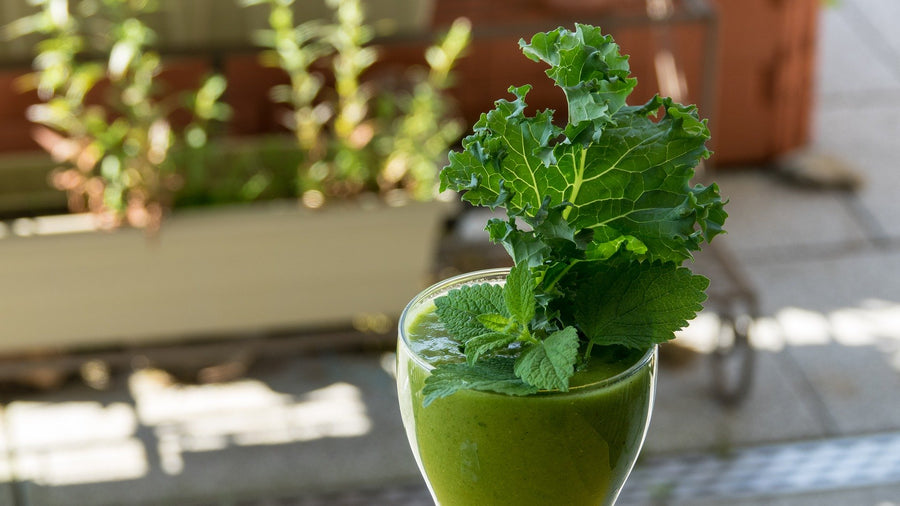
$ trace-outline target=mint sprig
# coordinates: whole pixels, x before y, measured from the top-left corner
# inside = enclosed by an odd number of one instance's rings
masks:
[[[451,292],[448,296],[440,297],[435,300],[436,310],[440,320],[451,334],[463,342],[483,334],[489,330],[478,317],[492,313],[508,319],[509,314],[503,301],[503,287],[499,285],[486,284],[464,286]]]
[[[494,392],[509,395],[525,396],[538,392],[538,388],[526,383],[514,374],[513,369],[514,360],[509,358],[496,357],[479,361],[473,365],[462,363],[454,363],[444,364],[434,369],[431,374],[426,380],[422,392],[423,396],[423,405],[427,406],[439,398],[448,396],[465,389]]]
[[[525,395],[540,390],[568,390],[568,380],[572,376],[577,359],[580,339],[574,326],[548,333],[552,327],[535,319],[539,303],[535,291],[535,280],[531,269],[524,263],[512,267],[504,285],[488,284],[466,285],[434,300],[440,322],[460,341],[466,356],[466,364],[446,364],[438,366],[426,380],[425,400],[427,404],[439,397],[452,394],[461,389],[490,390],[515,395]],[[513,357],[510,348],[514,343],[517,347],[518,357]],[[486,312],[478,314],[476,309],[481,305]]]
[[[700,119],[694,106],[686,106],[658,96],[639,106],[626,104],[637,81],[629,75],[628,61],[611,38],[590,25],[577,24],[574,32],[563,28],[535,35],[530,42],[519,41],[526,57],[549,64],[547,75],[564,91],[568,105],[568,124],[557,127],[550,109],[527,114],[528,85],[509,88],[513,100],[498,99],[493,110],[483,114],[441,173],[441,188],[462,192],[462,199],[475,205],[506,209],[507,219],[491,219],[486,226],[492,241],[503,245],[515,264],[504,285],[480,285],[454,290],[436,301],[438,317],[466,353],[467,363],[439,366],[427,380],[429,401],[465,388],[522,394],[537,390],[565,390],[580,361],[589,359],[593,346],[617,346],[644,349],[669,339],[701,310],[708,281],[679,265],[722,231],[727,214],[717,186],[690,185],[696,166],[711,154],[704,145],[710,136],[706,121]],[[509,389],[515,378],[523,385]],[[510,368],[497,376],[500,365]]]
[[[515,342],[535,344],[539,341],[532,334],[531,322],[534,318],[536,302],[534,290],[534,281],[530,270],[525,264],[512,268],[504,285],[488,284],[467,285],[451,291],[446,295],[435,299],[436,311],[440,320],[445,326],[462,344],[469,364],[473,363],[484,354],[504,348]]]
[[[574,327],[566,327],[565,329],[555,332],[545,339],[533,344],[525,349],[516,361],[514,367],[514,373],[525,382],[544,390],[553,390],[568,391],[569,378],[573,375],[580,345],[578,333]]]

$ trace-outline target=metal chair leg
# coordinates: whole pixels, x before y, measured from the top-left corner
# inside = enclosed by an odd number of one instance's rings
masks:
[[[755,351],[750,341],[750,330],[752,326],[752,318],[748,315],[743,315],[736,317],[731,314],[723,314],[721,318],[721,323],[717,346],[711,355],[711,364],[713,375],[713,389],[715,397],[725,406],[735,406],[745,399],[751,387],[752,383],[755,360]]]

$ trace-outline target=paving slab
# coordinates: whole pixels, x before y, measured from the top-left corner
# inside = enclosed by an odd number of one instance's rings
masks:
[[[707,355],[699,355],[691,362],[669,367],[665,365],[666,356],[664,351],[652,420],[643,453],[647,456],[699,450],[725,453],[738,446],[823,437],[827,435],[827,428],[818,410],[819,406],[809,398],[806,386],[788,367],[790,363],[784,353],[758,352],[752,386],[747,398],[736,407],[727,407],[718,403],[711,394],[712,376]]]
[[[857,489],[777,496],[770,495],[758,497],[717,499],[689,499],[681,501],[645,503],[640,506],[850,506],[900,506],[900,484],[875,487],[867,487]]]
[[[801,188],[791,185],[770,170],[723,170],[713,174],[713,179],[720,185],[723,196],[729,199],[727,206],[729,216],[725,224],[728,234],[714,239],[724,242],[742,263],[760,262],[775,257],[793,256],[799,252],[805,254],[824,251],[840,251],[864,246],[868,242],[868,237],[850,210],[844,198],[840,194]]]
[[[8,483],[0,484],[0,506],[22,506],[22,502],[18,499],[19,495],[15,488],[19,485]]]
[[[839,154],[864,180],[864,185],[854,198],[861,209],[876,222],[876,232],[883,238],[900,238],[900,220],[895,219],[900,213],[900,199],[895,198],[900,187],[900,168],[897,163],[896,140],[900,135],[900,89],[888,99],[881,99],[877,106],[858,107],[849,111],[834,107],[821,109],[815,125],[815,145],[828,152]]]
[[[900,368],[890,363],[888,355],[874,346],[848,346],[834,343],[824,345],[788,347],[787,351],[807,378],[827,412],[830,421],[840,435],[892,431],[900,431]]]
[[[900,497],[900,484],[896,485],[885,485],[877,487],[868,487],[856,489],[784,495],[766,495],[754,497],[715,499],[699,499],[693,498],[675,501],[658,500],[635,503],[625,503],[620,506],[850,506],[896,506],[900,505],[897,498]]]
[[[215,385],[184,385],[157,370],[133,375],[119,394],[130,396],[130,403],[49,402],[49,398],[73,397],[72,390],[20,402],[12,419],[22,428],[26,423],[40,430],[18,434],[17,466],[33,477],[22,485],[29,505],[187,504],[192,501],[231,501],[242,498],[276,497],[311,490],[362,488],[382,483],[419,481],[419,477],[400,423],[393,378],[386,372],[379,354],[312,356],[266,362],[246,378]],[[52,421],[66,420],[69,429],[59,436],[47,435]]]
[[[730,503],[750,498],[771,500],[813,494],[821,496],[823,492],[833,493],[857,489],[863,486],[877,487],[900,485],[900,431],[852,437],[834,438],[739,448],[727,455],[687,453],[676,456],[644,460],[637,465],[620,497],[621,506],[645,504],[655,500],[660,504]]]
[[[5,406],[4,419],[6,424],[10,459],[15,473],[21,504],[33,505],[44,504],[43,498],[33,492],[58,487],[67,489],[78,486],[91,489],[100,495],[104,493],[103,482],[134,482],[144,477],[147,470],[147,454],[145,446],[137,436],[138,423],[130,396],[122,383],[104,391],[93,390],[80,383],[72,383],[60,389],[33,394],[21,394]]]
[[[868,46],[889,66],[894,70],[896,75],[900,75],[900,35],[896,28],[896,22],[900,17],[900,4],[894,1],[874,0],[842,0],[836,8],[840,13],[849,18],[857,33],[866,40]]]
[[[860,18],[857,14],[857,5],[885,10],[896,8],[897,3],[880,0],[841,0],[839,5],[823,9],[820,18],[820,26],[817,50],[816,71],[816,91],[823,100],[819,104],[827,106],[835,102],[869,102],[872,97],[895,91],[900,87],[900,76],[888,62],[874,54],[879,49],[870,47],[871,41],[859,27]],[[880,16],[881,22],[889,24],[899,17]],[[896,33],[895,27],[891,26],[889,32]],[[867,28],[871,31],[872,25]]]
[[[900,175],[896,162],[896,140],[900,134],[900,37],[895,25],[900,16],[900,3],[881,0],[844,0],[834,7],[823,9],[818,60],[817,91],[820,98],[813,125],[813,146],[818,150],[841,157],[867,182],[858,196],[857,206],[875,221],[876,233],[889,237],[900,237],[900,224],[895,218],[900,210],[900,203],[895,197],[895,190],[900,184]]]
[[[836,312],[858,308],[880,301],[884,303],[900,303],[900,251],[870,248],[841,255],[810,258],[809,252],[764,263],[747,263],[743,265],[748,276],[758,289],[763,315],[777,315],[786,308],[796,308],[818,313],[825,318],[831,318]]]

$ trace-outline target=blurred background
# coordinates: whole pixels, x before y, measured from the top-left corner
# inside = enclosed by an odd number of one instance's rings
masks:
[[[0,11],[0,505],[430,505],[401,427],[392,374],[396,320],[408,300],[433,281],[464,271],[506,264],[505,253],[487,242],[483,213],[437,191],[437,172],[474,122],[514,85],[533,84],[529,105],[565,111],[564,97],[518,48],[518,39],[575,22],[595,24],[615,37],[639,81],[632,104],[661,93],[697,106],[711,127],[713,156],[698,171],[698,181],[716,181],[729,201],[727,233],[696,257],[694,267],[712,279],[707,309],[662,352],[659,392],[645,451],[619,502],[626,505],[900,505],[900,237],[896,140],[900,131],[900,4],[891,0],[161,0],[6,0]]]

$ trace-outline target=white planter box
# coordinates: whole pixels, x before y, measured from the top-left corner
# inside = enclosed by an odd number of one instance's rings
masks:
[[[393,207],[332,206],[315,212],[298,208],[294,203],[182,212],[168,220],[156,241],[150,241],[139,231],[55,233],[52,222],[22,222],[6,229],[0,243],[0,306],[3,316],[0,332],[0,352],[157,343],[191,337],[217,336],[292,328],[347,325],[355,315],[377,313],[398,316],[405,305],[427,283],[442,221],[454,207],[444,201]],[[44,229],[42,233],[23,237],[28,225]]]

